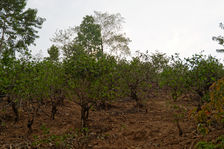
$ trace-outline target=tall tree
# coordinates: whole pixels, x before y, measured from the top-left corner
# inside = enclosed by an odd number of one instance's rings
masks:
[[[130,54],[130,50],[128,45],[131,41],[127,36],[126,38],[126,34],[121,32],[122,27],[122,23],[124,23],[125,22],[123,17],[122,17],[120,13],[113,14],[103,13],[98,11],[94,11],[94,17],[95,23],[100,25],[101,29],[102,39],[102,48],[111,52],[119,52],[125,54]]]
[[[99,25],[95,23],[94,18],[92,16],[88,16],[88,15],[84,17],[82,23],[81,22],[80,26],[76,27],[77,35],[77,37],[75,39],[76,43],[82,46],[88,53],[93,54],[97,54],[101,52],[102,52],[102,42],[101,33],[101,29]]]
[[[213,40],[218,41],[219,44],[224,46],[224,37],[220,35],[221,36],[216,36],[212,37]],[[220,28],[223,29],[224,29],[224,24],[222,23],[220,23]],[[224,49],[218,49],[215,51],[220,52],[224,52]]]
[[[68,29],[56,31],[56,32],[52,40],[54,42],[63,50],[63,53],[65,57],[71,57],[67,54],[72,54],[76,48],[74,48],[74,45],[79,48],[80,45],[88,51],[94,53],[98,53],[95,51],[99,51],[106,52],[104,51],[111,52],[111,53],[116,52],[116,54],[130,54],[130,50],[128,44],[132,41],[125,35],[126,34],[121,32],[122,27],[122,23],[124,23],[124,19],[119,13],[115,14],[102,13],[100,12],[95,11],[93,16],[85,16],[80,26],[75,27],[71,27]]]
[[[32,44],[34,44],[34,40],[38,37],[37,33],[37,29],[41,27],[45,19],[40,17],[37,17],[37,10],[35,9],[30,9],[24,10],[26,6],[26,0],[2,0],[0,4],[0,54],[1,56],[3,52],[7,51],[11,51],[12,56],[16,51],[23,52],[27,52],[28,50],[28,46]]]

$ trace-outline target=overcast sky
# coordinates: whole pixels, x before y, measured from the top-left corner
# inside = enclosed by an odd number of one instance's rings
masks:
[[[124,26],[123,30],[132,41],[130,47],[133,52],[139,50],[143,52],[147,50],[153,52],[156,50],[169,54],[180,53],[182,56],[187,57],[204,50],[206,54],[210,54],[219,58],[223,58],[224,54],[217,54],[214,49],[223,48],[216,42],[212,40],[212,36],[224,35],[224,30],[219,29],[219,23],[224,21],[224,0],[28,0],[28,7],[38,9],[38,16],[46,18],[46,22],[44,22],[43,27],[39,32],[40,38],[36,40],[36,47],[32,47],[34,53],[38,53],[39,50],[42,50],[43,56],[47,56],[47,50],[52,44],[49,39],[51,38],[57,29],[65,29],[71,26],[77,26],[81,23],[83,16],[93,14],[93,11],[98,11],[112,13],[119,13],[124,17],[126,22]]]

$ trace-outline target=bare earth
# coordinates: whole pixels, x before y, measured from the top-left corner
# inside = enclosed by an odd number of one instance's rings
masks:
[[[28,134],[27,126],[27,114],[20,111],[20,119],[18,123],[14,124],[14,116],[10,107],[7,112],[0,111],[0,120],[2,120],[2,124],[0,127],[0,148],[35,148],[30,146],[38,140],[49,140],[38,144],[37,143],[36,148],[59,148],[108,149],[187,149],[194,148],[194,145],[200,140],[211,140],[218,136],[224,134],[224,130],[215,130],[211,132],[205,137],[197,133],[195,123],[188,113],[195,106],[192,101],[186,100],[182,100],[175,102],[171,101],[167,96],[159,93],[159,96],[155,96],[148,99],[147,102],[146,107],[138,110],[135,106],[135,102],[129,99],[113,102],[112,103],[112,107],[107,110],[98,110],[92,109],[89,116],[88,125],[87,136],[84,136],[80,131],[80,107],[71,101],[66,100],[63,106],[59,107],[59,108],[54,121],[50,119],[50,105],[41,108],[37,116],[33,125],[33,130],[32,134]],[[62,136],[66,134],[73,134],[71,138],[67,137],[67,139],[64,143],[59,141],[58,145],[55,145],[50,138],[54,135],[58,136]],[[179,136],[179,131],[175,119],[179,116],[179,123],[183,132],[182,136]],[[0,106],[4,105],[0,102]]]

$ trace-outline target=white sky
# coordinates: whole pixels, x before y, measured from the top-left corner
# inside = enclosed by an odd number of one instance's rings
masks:
[[[124,26],[123,30],[132,41],[130,45],[132,52],[139,50],[143,52],[147,50],[153,52],[156,50],[169,54],[180,53],[180,56],[187,57],[204,50],[206,54],[210,54],[219,58],[223,58],[224,54],[220,54],[216,53],[215,49],[223,47],[216,42],[212,40],[212,36],[224,35],[224,30],[219,28],[219,23],[224,21],[224,0],[28,0],[28,7],[38,9],[38,16],[46,18],[46,22],[43,24],[43,28],[39,32],[40,38],[36,40],[37,47],[32,47],[35,55],[40,49],[43,56],[47,56],[47,50],[52,44],[49,39],[51,38],[57,29],[65,29],[71,26],[77,26],[81,23],[83,16],[93,14],[93,11],[98,11],[112,13],[119,13],[124,17],[126,22]]]

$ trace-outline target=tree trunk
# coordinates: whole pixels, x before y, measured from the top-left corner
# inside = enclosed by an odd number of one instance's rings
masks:
[[[178,127],[179,136],[182,136],[183,134],[183,132],[181,128],[179,123],[179,119],[174,120],[176,121],[177,129]]]
[[[14,122],[17,123],[19,119],[19,113],[16,103],[10,99],[10,98],[9,96],[7,100],[10,105],[11,102],[11,106],[13,111],[15,115],[15,117]]]
[[[28,130],[28,134],[32,133],[32,127],[34,120],[34,114],[31,119],[28,119],[27,126]]]
[[[87,135],[87,130],[88,132],[87,126],[88,128],[87,123],[88,118],[89,114],[89,111],[92,105],[88,105],[88,103],[86,103],[82,105],[81,108],[81,122],[82,130],[84,135]]]
[[[136,88],[131,88],[131,98],[136,101],[136,105],[138,108],[138,109],[143,107],[142,103],[141,103],[139,98],[137,94]]]
[[[12,102],[12,108],[14,113],[16,117],[15,118],[15,123],[18,122],[19,118],[19,114],[18,110],[16,106],[16,103],[14,102]]]
[[[54,102],[51,98],[52,105],[51,114],[51,119],[54,120],[55,119],[55,115],[57,112],[57,106],[59,101],[56,100],[58,99],[54,98]]]
[[[81,107],[81,121],[82,125],[81,123],[83,129],[84,128],[87,126],[87,122],[89,114],[89,110],[88,106],[84,105]]]

